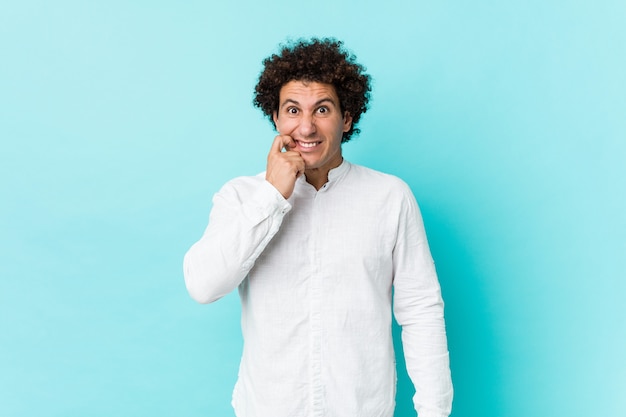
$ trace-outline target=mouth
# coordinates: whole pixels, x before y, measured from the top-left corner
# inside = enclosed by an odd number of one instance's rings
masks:
[[[311,141],[307,142],[298,140],[294,140],[298,146],[304,149],[313,149],[317,147],[317,146],[323,142],[320,141]]]

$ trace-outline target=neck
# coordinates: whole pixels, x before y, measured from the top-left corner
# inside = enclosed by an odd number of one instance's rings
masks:
[[[317,168],[319,169],[315,169],[305,170],[306,181],[313,186],[318,190],[328,181],[328,175],[329,169],[324,170]]]
[[[331,170],[340,166],[344,159],[341,157],[338,162],[339,163],[333,164],[332,168],[325,167],[305,169],[305,173],[306,181],[313,186],[318,190],[325,184],[328,182],[328,175]]]

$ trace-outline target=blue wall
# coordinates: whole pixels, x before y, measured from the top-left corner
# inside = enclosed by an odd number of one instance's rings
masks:
[[[444,293],[456,396],[453,415],[488,417],[622,415],[626,405],[626,308],[621,300],[626,293],[626,4],[622,1],[557,1],[467,2],[425,1],[263,2],[81,1],[0,1],[0,416],[232,416],[229,403],[241,349],[238,300],[235,293],[210,306],[195,305],[185,293],[181,269],[182,255],[204,230],[213,193],[231,176],[261,172],[274,132],[250,102],[261,60],[288,36],[333,35],[345,40],[375,78],[372,108],[363,118],[361,136],[343,148],[350,161],[399,175],[411,185],[421,205]],[[405,375],[400,375],[397,417],[411,416],[411,389]]]

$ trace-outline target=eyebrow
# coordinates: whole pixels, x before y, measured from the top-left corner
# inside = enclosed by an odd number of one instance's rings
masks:
[[[316,107],[323,103],[328,102],[332,104],[333,106],[337,107],[337,105],[332,98],[328,97],[325,97],[315,102],[313,107]],[[280,106],[281,109],[285,107],[285,105],[290,104],[294,104],[298,106],[301,104],[297,101],[292,99],[287,98]]]

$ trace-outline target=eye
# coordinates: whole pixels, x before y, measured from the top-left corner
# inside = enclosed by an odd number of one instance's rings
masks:
[[[321,114],[325,114],[329,112],[329,111],[328,107],[324,106],[320,106],[322,107],[319,107],[317,111]]]
[[[296,114],[298,113],[298,109],[294,107],[288,107],[286,110],[287,113],[290,114]]]

